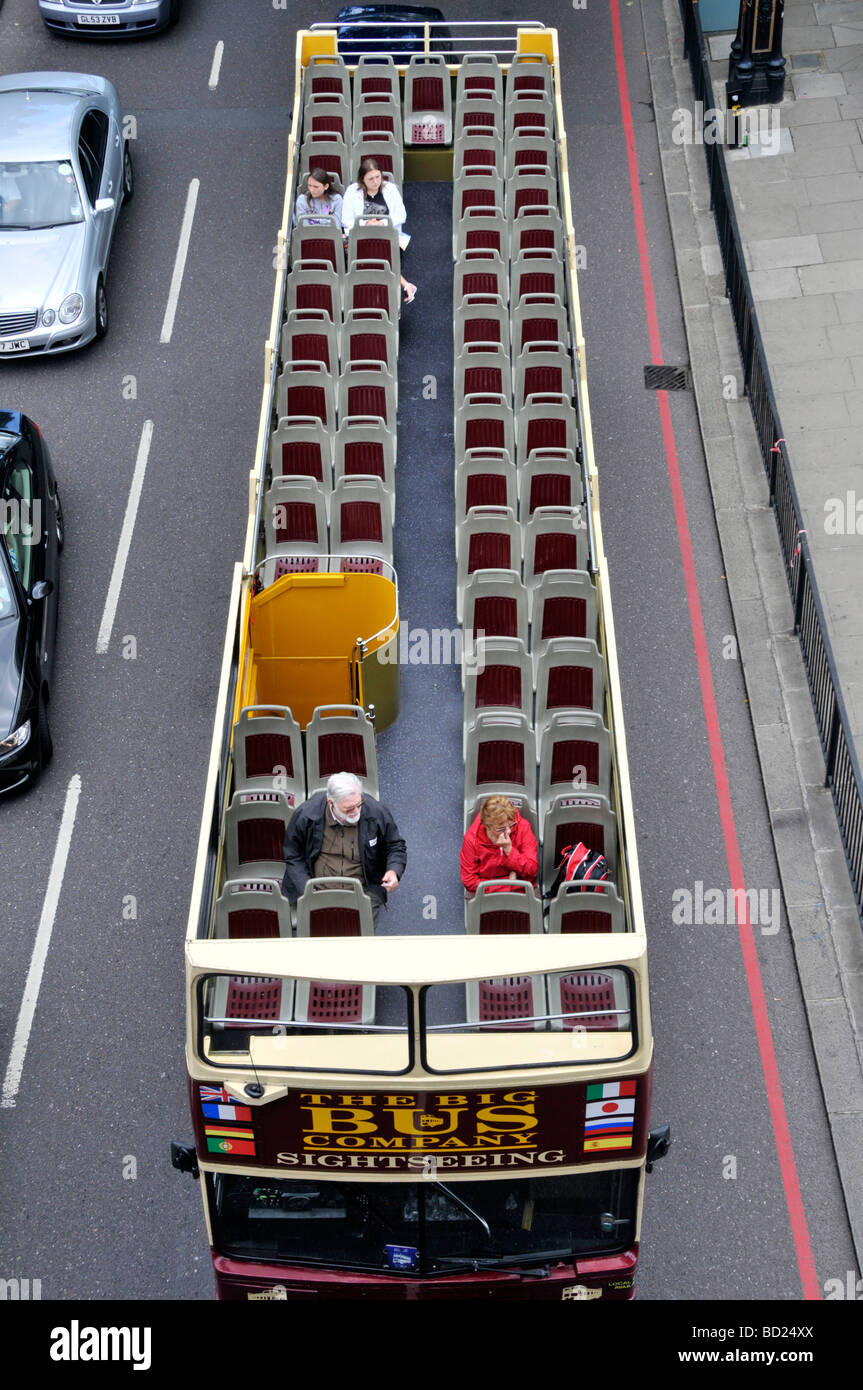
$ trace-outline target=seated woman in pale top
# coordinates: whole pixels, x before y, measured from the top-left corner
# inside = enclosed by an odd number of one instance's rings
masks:
[[[345,189],[342,212],[342,223],[347,234],[360,217],[368,224],[388,217],[401,234],[407,214],[398,188],[389,178],[385,179],[378,163],[372,156],[361,161],[356,182]],[[400,276],[401,286],[405,296],[405,303],[412,303],[417,291],[417,286]]]

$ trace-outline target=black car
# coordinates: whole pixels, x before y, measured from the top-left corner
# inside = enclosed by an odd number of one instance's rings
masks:
[[[0,794],[25,786],[37,777],[52,755],[52,744],[46,709],[52,681],[59,592],[59,558],[63,543],[62,510],[48,450],[35,423],[21,413],[0,409],[0,634]]]
[[[438,8],[389,4],[349,5],[338,12],[335,22],[338,26],[338,51],[346,63],[356,63],[363,53],[389,52],[396,56],[424,52],[424,26],[426,22],[445,23],[445,16]],[[449,55],[452,49],[450,30],[446,28],[436,28],[431,31],[432,50]]]

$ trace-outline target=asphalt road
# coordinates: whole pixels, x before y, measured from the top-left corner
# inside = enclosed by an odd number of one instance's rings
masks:
[[[52,703],[55,762],[34,792],[0,807],[0,910],[5,926],[0,998],[0,1056],[6,1065],[70,781],[77,773],[82,789],[17,1106],[0,1112],[0,1276],[41,1279],[43,1299],[209,1299],[213,1285],[197,1187],[169,1169],[168,1140],[190,1137],[183,1059],[182,948],[232,563],[241,549],[259,406],[290,105],[296,13],[228,0],[187,0],[179,28],[144,44],[60,42],[44,34],[33,0],[6,0],[0,13],[0,60],[6,72],[58,67],[105,73],[136,120],[136,196],[120,225],[108,287],[112,324],[106,341],[51,363],[2,363],[0,401],[33,415],[50,443],[63,496],[67,530],[56,687]],[[729,884],[656,396],[643,388],[643,365],[651,361],[607,5],[575,11],[561,0],[543,6],[541,18],[560,29],[575,227],[587,259],[580,283],[606,550],[609,558],[650,947],[656,1054],[655,1119],[672,1121],[673,1151],[648,1179],[639,1295],[644,1299],[799,1299],[801,1286],[736,927],[672,923],[673,891]],[[779,884],[739,663],[723,657],[732,623],[693,403],[683,392],[670,397],[711,669],[747,886],[770,891]],[[755,935],[785,1106],[818,1280],[840,1277],[855,1266],[785,920],[776,933]],[[666,362],[685,361],[685,347],[647,83],[639,6],[621,8],[649,250]],[[154,426],[135,528],[108,652],[95,647],[145,420]],[[171,342],[159,342],[183,214],[191,180],[201,181]],[[420,760],[393,766],[394,810],[415,784]],[[226,44],[217,88],[207,87],[216,41]],[[411,247],[411,277],[423,286],[420,245]],[[523,6],[496,2],[495,17],[517,17]],[[447,5],[450,18],[475,18],[470,5]],[[303,22],[329,17],[329,7],[304,10]]]

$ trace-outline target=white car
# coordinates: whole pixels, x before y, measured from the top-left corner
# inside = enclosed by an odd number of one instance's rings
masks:
[[[133,194],[133,171],[116,90],[106,79],[91,75],[62,72],[39,72],[0,77],[0,359],[70,351],[106,334],[108,326],[107,265],[120,208]]]

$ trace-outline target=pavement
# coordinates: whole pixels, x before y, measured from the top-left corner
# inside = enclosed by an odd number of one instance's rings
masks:
[[[651,86],[694,388],[730,595],[788,916],[814,1048],[858,1260],[863,1248],[863,938],[829,790],[775,527],[749,405],[742,392],[742,371],[709,197],[704,150],[696,141],[679,143],[682,111],[692,113],[694,99],[677,0],[642,4]],[[786,0],[783,44],[787,73],[784,101],[767,109],[746,149],[725,151],[732,193],[769,368],[858,758],[863,758],[863,470],[859,437],[863,423],[863,0]],[[731,35],[708,35],[716,107],[723,107]]]

